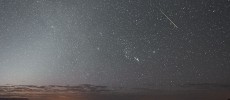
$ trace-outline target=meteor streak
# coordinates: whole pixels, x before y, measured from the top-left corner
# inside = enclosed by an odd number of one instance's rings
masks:
[[[162,11],[162,10],[158,8],[163,15],[173,24],[177,29],[178,27],[166,14]]]
[[[168,20],[177,28],[179,27],[165,14],[159,7],[154,4],[153,3],[154,7],[155,5],[156,7]],[[151,7],[152,5],[151,0],[150,1]]]

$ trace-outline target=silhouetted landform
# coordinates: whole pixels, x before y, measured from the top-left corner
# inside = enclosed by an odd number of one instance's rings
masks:
[[[15,93],[26,92],[24,91],[29,92],[67,92],[76,93],[74,92],[79,93],[84,93],[88,92],[92,93],[94,92],[99,93],[111,91],[107,86],[98,86],[87,84],[82,84],[78,86],[61,86],[55,85],[43,86],[27,85],[12,85],[4,86],[0,86],[0,96],[3,93]]]
[[[188,83],[190,84],[185,84],[180,87],[187,88],[202,89],[230,89],[230,84],[223,84],[209,83],[201,83],[197,84],[193,83]]]
[[[75,86],[64,86],[52,85],[46,86],[24,85],[12,85],[0,86],[0,100],[154,100],[207,100],[229,100],[229,96],[230,92],[229,90],[223,90],[225,91],[219,90],[201,90],[197,89],[185,90],[160,90],[148,88],[126,88],[120,87],[114,88],[110,88],[106,86],[99,86],[87,84],[81,84],[83,85]],[[188,84],[182,86],[191,87],[196,87],[200,86],[200,84]],[[207,86],[205,85],[211,86],[213,85],[206,84],[202,84],[201,86]],[[221,85],[221,87],[230,87],[227,85]]]
[[[100,92],[104,92],[111,91],[110,88],[109,90],[107,86],[96,86],[88,84],[81,84],[83,85],[75,86],[67,86],[66,88],[71,91],[87,92],[95,92],[99,93]]]
[[[0,98],[0,100],[28,100],[30,99],[24,98]]]

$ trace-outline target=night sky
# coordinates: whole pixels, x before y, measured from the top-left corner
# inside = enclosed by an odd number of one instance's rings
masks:
[[[68,85],[89,84],[125,87],[175,87],[183,84],[192,83],[207,83],[230,84],[230,0],[147,0],[0,0],[0,85],[9,84],[26,85]]]

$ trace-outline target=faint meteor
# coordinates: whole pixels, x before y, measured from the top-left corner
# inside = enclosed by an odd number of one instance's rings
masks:
[[[178,27],[166,14],[162,11],[162,10],[158,8],[163,15],[173,24],[177,29]]]
[[[172,24],[177,28],[179,27],[165,14],[157,5],[153,4],[159,11],[160,9],[160,11]],[[150,5],[152,6],[151,0],[150,1]]]

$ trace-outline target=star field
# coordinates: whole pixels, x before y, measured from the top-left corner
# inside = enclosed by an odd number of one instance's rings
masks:
[[[173,0],[149,0],[145,1],[141,0],[70,0],[66,1],[56,0],[0,0],[0,76],[1,84],[28,84],[45,85],[56,84],[60,85],[95,84],[110,86],[135,87],[152,87],[156,88],[167,87],[176,87],[182,84],[191,83],[209,83],[230,84],[230,16],[230,0],[212,1],[191,1],[187,0],[183,1]]]

